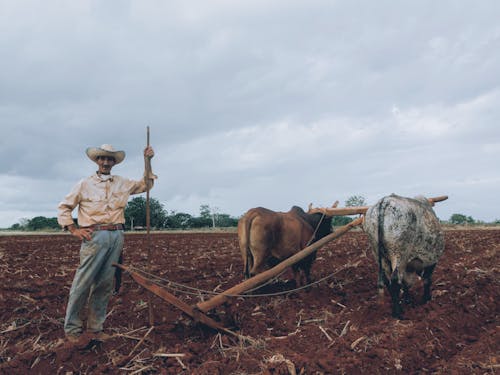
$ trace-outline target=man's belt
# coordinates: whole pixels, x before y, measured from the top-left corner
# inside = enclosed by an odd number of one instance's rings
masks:
[[[95,231],[111,231],[122,230],[124,229],[123,224],[98,224],[86,227]]]

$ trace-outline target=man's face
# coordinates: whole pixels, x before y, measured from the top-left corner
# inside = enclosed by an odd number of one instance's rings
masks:
[[[116,164],[115,160],[113,157],[105,156],[100,156],[97,158],[98,170],[99,174],[109,175],[113,166]]]

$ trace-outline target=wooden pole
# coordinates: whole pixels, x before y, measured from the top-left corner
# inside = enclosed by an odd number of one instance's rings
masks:
[[[138,284],[164,300],[178,308],[185,313],[193,318],[195,321],[200,322],[210,327],[242,339],[255,346],[257,342],[250,337],[241,335],[234,332],[225,327],[221,324],[213,320],[198,309],[187,304],[176,297],[161,287],[153,283],[138,273],[120,264],[115,263],[114,266],[129,273]]]
[[[313,208],[309,209],[308,213],[323,213],[329,216],[337,216],[350,215],[365,214],[370,207],[371,206],[353,206],[351,207],[343,207],[317,208]],[[428,198],[429,203],[433,206],[436,202],[440,202],[448,199],[448,196],[437,196],[439,197]]]
[[[309,246],[303,249],[294,255],[286,259],[274,267],[270,269],[258,274],[251,278],[221,293],[206,301],[200,302],[196,306],[201,312],[206,312],[224,303],[229,297],[227,296],[241,294],[262,284],[268,280],[278,275],[288,267],[298,262],[334,239],[339,237],[354,227],[363,223],[363,217],[359,217],[348,224],[339,228],[332,233],[315,242]]]
[[[150,274],[151,272],[151,263],[152,259],[151,250],[150,225],[150,187],[151,181],[149,180],[150,176],[151,168],[151,159],[145,155],[145,172],[146,194],[146,212],[147,244],[147,262],[148,264],[147,269]],[[154,315],[151,297],[148,293],[148,298],[149,324],[151,327],[154,326]],[[150,129],[147,125],[147,147],[151,146],[150,145]]]

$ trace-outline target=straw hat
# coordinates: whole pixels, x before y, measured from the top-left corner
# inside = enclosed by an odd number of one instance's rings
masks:
[[[112,145],[104,144],[99,147],[90,147],[86,149],[86,154],[92,161],[97,162],[97,158],[100,156],[104,156],[113,157],[115,160],[115,165],[123,161],[125,157],[125,151],[118,151],[114,149]]]

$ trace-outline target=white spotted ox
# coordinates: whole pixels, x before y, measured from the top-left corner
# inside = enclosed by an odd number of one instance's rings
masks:
[[[435,267],[444,249],[444,241],[442,229],[429,201],[423,197],[411,198],[401,197],[393,194],[380,200],[368,209],[365,216],[363,227],[369,238],[375,258],[378,264],[378,283],[379,293],[383,294],[384,284],[387,288],[392,298],[392,315],[401,319],[403,311],[400,293],[403,289],[403,298],[406,303],[410,302],[409,289],[414,282],[417,275],[422,277],[424,285],[424,302],[431,300],[431,277]]]

